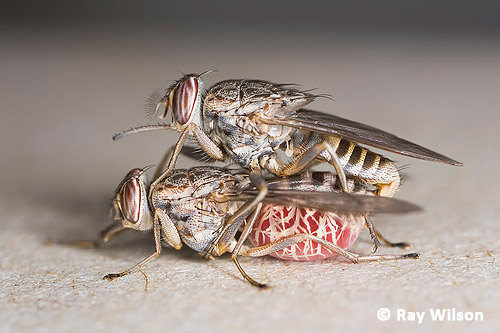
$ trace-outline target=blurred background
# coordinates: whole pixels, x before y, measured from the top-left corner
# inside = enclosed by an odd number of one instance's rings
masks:
[[[364,4],[345,2],[296,1],[276,2],[267,1],[247,2],[220,1],[209,3],[194,1],[68,1],[9,1],[1,3],[1,136],[2,190],[33,196],[53,194],[85,196],[108,191],[130,168],[154,163],[176,134],[158,133],[127,138],[119,142],[111,142],[111,135],[128,127],[150,122],[144,114],[144,102],[155,89],[163,90],[184,73],[218,69],[204,79],[208,86],[224,78],[259,78],[272,81],[298,83],[304,88],[332,95],[335,101],[320,99],[310,107],[376,126],[461,160],[478,147],[476,139],[466,136],[478,123],[498,121],[498,112],[492,108],[498,90],[499,70],[500,5],[493,1],[470,5],[460,1],[422,2],[401,4],[398,0]],[[393,156],[404,164],[421,162]],[[439,166],[445,173],[457,171]]]
[[[68,318],[79,319],[77,308],[87,300],[55,293],[47,304],[39,302],[47,296],[21,298],[37,289],[37,281],[26,280],[15,288],[18,276],[74,271],[73,282],[90,270],[92,274],[85,283],[95,288],[127,288],[140,274],[120,284],[105,284],[99,280],[112,262],[116,270],[125,268],[150,251],[149,247],[121,256],[119,250],[102,255],[68,249],[48,249],[42,245],[47,237],[93,237],[103,224],[103,208],[120,180],[130,169],[156,163],[167,148],[176,141],[178,134],[161,132],[136,135],[112,143],[111,135],[127,128],[157,121],[145,118],[144,103],[154,89],[162,90],[186,73],[218,69],[203,79],[208,86],[225,78],[257,78],[283,83],[295,83],[319,93],[332,94],[334,101],[320,98],[309,107],[375,126],[464,162],[463,168],[435,164],[386,153],[404,169],[405,182],[398,196],[425,207],[425,214],[411,217],[393,227],[398,218],[384,218],[382,225],[394,237],[414,243],[416,250],[435,260],[429,266],[447,257],[498,255],[498,196],[494,183],[499,157],[500,57],[500,4],[496,1],[420,1],[416,2],[266,1],[239,2],[225,1],[5,1],[0,3],[0,198],[2,234],[2,275],[5,309],[25,310],[36,304],[49,318],[61,304],[70,308]],[[297,302],[317,302],[335,307],[331,299],[322,299],[317,290],[327,290],[344,300],[344,313],[368,307],[366,315],[360,317],[359,323],[378,322],[368,300],[374,295],[399,306],[412,294],[423,311],[430,306],[425,297],[437,294],[440,306],[463,306],[486,311],[489,305],[478,301],[498,279],[498,266],[481,263],[474,274],[481,277],[481,284],[464,296],[464,287],[474,285],[474,275],[467,268],[441,276],[429,268],[427,281],[439,281],[426,293],[409,265],[405,272],[416,280],[387,280],[383,292],[376,283],[363,290],[363,300],[357,301],[357,286],[347,271],[344,281],[310,278],[314,287],[305,287],[310,296],[302,296],[300,281],[285,272],[281,279],[266,274],[266,279],[281,287]],[[356,327],[356,320],[329,321],[324,309],[309,311],[303,327]],[[194,254],[183,269],[198,269],[207,281],[198,288],[217,283],[221,272],[206,273]],[[231,280],[246,306],[241,306],[251,312],[253,292],[234,275]],[[47,284],[47,294],[56,285],[66,291],[68,277]],[[280,263],[268,258],[258,264],[280,272]],[[325,264],[298,265],[293,268],[324,271]],[[20,324],[19,317],[7,317],[4,310],[5,328]],[[37,316],[20,326],[28,330],[44,320]],[[278,310],[265,308],[275,317],[277,327],[285,327]],[[147,270],[154,278],[155,266],[161,273],[168,265],[160,261]],[[93,304],[106,305],[106,300],[88,291]],[[441,291],[443,281],[458,283],[457,289]],[[93,317],[105,328],[106,319],[88,309]],[[225,317],[217,323],[226,328],[236,324]],[[199,162],[180,160],[178,167],[192,167]],[[171,320],[186,329],[192,325],[176,317]],[[273,303],[270,294],[262,299],[278,308],[285,304]],[[229,296],[212,291],[206,299]],[[156,279],[156,288],[162,289],[162,278]],[[178,302],[187,300],[179,289]],[[25,259],[35,253],[36,263]],[[198,290],[186,281],[188,290]],[[215,312],[205,318],[220,318]],[[55,319],[59,329],[67,327]],[[228,259],[228,271],[235,270]],[[339,284],[347,288],[334,291]],[[360,250],[369,251],[369,244]]]

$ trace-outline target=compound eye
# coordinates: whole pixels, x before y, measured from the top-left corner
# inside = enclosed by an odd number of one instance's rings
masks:
[[[183,79],[172,92],[172,109],[173,115],[177,123],[181,125],[185,125],[191,120],[194,108],[196,104],[198,98],[199,88],[199,79],[198,75],[194,74],[190,74]]]
[[[135,224],[139,221],[141,210],[141,200],[142,196],[141,185],[139,179],[135,178],[131,178],[124,183],[120,192],[120,204],[123,216],[128,221]],[[132,170],[129,174],[133,172],[136,170]]]

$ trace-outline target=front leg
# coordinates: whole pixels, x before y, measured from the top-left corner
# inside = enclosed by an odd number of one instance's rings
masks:
[[[155,177],[157,177],[150,185],[150,188],[153,188],[166,177],[166,175],[174,169],[176,161],[185,141],[187,137],[190,132],[190,128],[186,128],[182,133],[173,149],[173,153],[171,148],[168,150],[162,159],[159,166],[155,172]],[[165,163],[165,161],[168,157],[171,152],[172,154],[167,169],[162,172],[161,169]],[[151,195],[152,191],[150,191],[149,200],[151,203]],[[157,175],[161,172],[159,176]]]
[[[161,175],[161,179],[163,176],[171,171],[175,168],[175,164],[178,157],[185,141],[187,137],[190,132],[190,128],[186,128],[181,134],[176,144],[170,160],[168,166],[167,170]]]
[[[99,247],[108,242],[112,239],[122,233],[126,228],[122,226],[121,222],[116,222],[115,222],[100,232],[97,240],[91,240],[69,241],[59,241],[50,239],[45,242],[49,245],[55,244],[62,245],[67,245],[84,248],[94,248]]]
[[[173,224],[169,217],[158,207],[155,212],[153,227],[154,236],[156,251],[132,267],[120,273],[114,273],[108,274],[102,278],[111,281],[123,276],[127,275],[137,270],[142,266],[153,260],[158,257],[162,250],[161,241],[161,230],[163,230],[166,242],[171,245],[176,249],[180,249],[182,245],[179,234],[172,230],[172,226]],[[173,227],[175,230],[175,225]]]
[[[160,222],[160,226],[164,236],[164,241],[171,246],[177,250],[180,250],[182,246],[182,241],[179,233],[175,225],[167,214],[161,209],[157,208],[155,212],[155,217],[156,215]]]
[[[224,161],[226,157],[223,151],[208,137],[206,133],[202,130],[195,124],[191,124],[190,127],[197,141],[205,153],[212,158],[219,161]]]

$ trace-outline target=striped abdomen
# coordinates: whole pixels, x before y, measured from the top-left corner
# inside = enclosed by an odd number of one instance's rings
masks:
[[[356,143],[338,137],[330,136],[323,137],[333,148],[338,156],[345,171],[346,175],[354,176],[364,180],[368,183],[377,186],[379,189],[378,195],[391,197],[399,190],[400,180],[399,172],[392,161],[356,144]],[[323,152],[322,156],[328,160],[331,158]]]

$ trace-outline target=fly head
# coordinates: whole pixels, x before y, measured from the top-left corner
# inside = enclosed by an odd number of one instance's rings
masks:
[[[152,226],[152,220],[147,198],[146,183],[147,183],[144,169],[135,168],[130,171],[123,180],[115,193],[115,196],[113,202],[113,210],[115,213],[115,219],[121,219],[124,227],[131,228],[137,230],[149,230]]]

